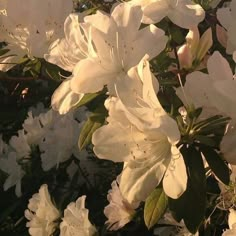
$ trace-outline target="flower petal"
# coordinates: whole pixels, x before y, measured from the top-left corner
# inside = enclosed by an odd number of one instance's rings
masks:
[[[205,17],[205,13],[202,7],[198,4],[193,3],[191,0],[178,0],[176,4],[176,7],[172,9],[174,10],[169,11],[168,16],[171,21],[180,27],[189,29],[199,24]]]
[[[58,111],[61,114],[65,114],[69,111],[83,98],[84,94],[80,94],[74,93],[71,89],[71,78],[69,78],[62,82],[62,83],[54,92],[52,96],[51,103],[53,109]]]
[[[103,89],[104,85],[105,85],[111,80],[115,77],[114,72],[102,67],[102,66],[99,62],[99,61],[88,58],[87,59],[81,60],[76,66],[73,72],[73,75],[71,81],[71,87],[72,91],[79,94],[84,93],[94,93],[99,91]]]
[[[159,184],[164,174],[166,169],[166,165],[161,163],[154,163],[152,164],[154,165],[145,167],[137,168],[129,168],[129,166],[125,165],[123,170],[121,174],[120,183],[120,189],[122,194],[127,201],[131,204],[133,204],[137,202],[144,201],[158,184]]]
[[[163,188],[166,194],[170,197],[174,199],[176,199],[180,197],[186,189],[187,185],[187,176],[186,167],[183,158],[181,154],[177,148],[173,146],[172,149],[172,155],[174,155],[170,163],[163,179]]]

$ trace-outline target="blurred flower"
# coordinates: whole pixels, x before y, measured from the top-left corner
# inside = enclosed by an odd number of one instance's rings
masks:
[[[232,0],[229,6],[218,9],[217,14],[217,18],[221,24],[227,31],[227,44],[226,51],[228,54],[232,54],[236,49],[236,34],[235,30],[236,18],[236,1]]]
[[[128,202],[132,204],[146,199],[146,198],[160,182],[163,177],[163,187],[166,194],[172,198],[177,198],[186,190],[187,177],[186,170],[183,158],[176,146],[180,138],[180,134],[176,123],[163,109],[156,96],[159,86],[156,79],[150,72],[149,64],[146,60],[142,60],[137,67],[133,68],[128,72],[129,76],[116,82],[116,86],[118,99],[114,97],[107,101],[106,105],[109,111],[108,124],[100,128],[94,132],[92,139],[95,154],[100,158],[107,159],[117,162],[125,162],[123,170],[120,179],[120,187],[121,193]]]
[[[60,216],[60,214],[56,207],[52,203],[50,195],[48,191],[48,188],[46,184],[45,184],[40,187],[40,188],[38,193],[34,194],[30,200],[29,201],[28,208],[25,212],[25,216],[29,221],[26,225],[29,229],[29,234],[33,236],[50,236],[54,232],[56,227],[57,227],[57,223],[55,222]]]
[[[108,205],[104,208],[104,212],[105,216],[109,219],[105,223],[108,224],[108,229],[111,230],[117,230],[121,228],[129,222],[130,222],[133,217],[135,213],[135,209],[138,207],[139,203],[137,204],[129,204],[125,198],[122,195],[119,188],[118,183],[119,185],[118,179],[114,181],[111,183],[112,189],[108,191],[107,200],[109,201],[109,205]]]
[[[24,130],[19,130],[18,132],[18,136],[12,136],[9,142],[9,143],[14,150],[16,151],[18,158],[19,159],[24,157],[25,158],[29,158],[31,152],[31,148],[30,147],[27,139],[27,135],[26,135]]]
[[[39,146],[42,153],[41,155],[42,165],[43,171],[47,171],[54,167],[58,167],[59,163],[63,162],[69,159],[75,150],[78,149],[77,144],[80,129],[81,125],[73,118],[73,113],[69,113],[65,115],[61,115],[54,113],[53,121],[45,134],[43,139]]]
[[[7,0],[2,0],[0,3],[0,11],[5,14],[0,14],[0,19],[1,23],[0,30],[0,41],[5,41],[8,45],[4,48],[11,50],[0,59],[1,62],[11,64],[0,64],[0,69],[5,71],[14,66],[14,63],[18,63],[24,55],[28,55],[29,58],[37,57],[42,58],[47,51],[50,44],[56,39],[61,37],[63,33],[62,29],[62,25],[66,17],[73,9],[73,4],[71,0],[63,1],[65,0],[48,0],[40,2],[36,0],[16,0],[14,2]]]
[[[225,29],[219,25],[217,23],[216,28],[216,33],[217,39],[224,48],[228,47],[227,46],[227,33]]]
[[[70,236],[74,235],[79,236],[92,236],[96,235],[97,230],[96,229],[90,222],[88,218],[88,213],[89,213],[88,209],[85,208],[85,202],[86,196],[81,196],[74,202],[70,203],[67,207],[64,212],[64,216],[60,225],[60,236]]]
[[[160,22],[163,18],[167,16],[173,23],[183,28],[189,29],[193,27],[198,25],[205,17],[205,13],[202,7],[198,4],[193,3],[191,0],[133,0],[129,3],[136,6],[141,6],[144,14],[142,21],[146,24],[156,23]]]
[[[7,174],[8,174],[8,176],[3,186],[4,190],[5,191],[12,187],[12,186],[16,185],[16,187],[15,192],[18,197],[20,197],[22,193],[21,192],[21,180],[25,174],[25,173],[21,168],[21,167],[17,162],[17,154],[14,152],[9,152],[7,155],[3,156],[2,157],[2,153],[0,153],[0,169]]]

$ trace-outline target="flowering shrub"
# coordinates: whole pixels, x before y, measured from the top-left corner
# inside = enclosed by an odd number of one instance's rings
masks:
[[[0,5],[0,147],[0,235],[64,236],[147,235],[183,235],[235,235],[236,229],[236,126],[236,84],[235,79],[236,45],[235,26],[236,1],[204,0],[132,0],[121,2],[110,0],[99,1],[45,0],[1,0]]]

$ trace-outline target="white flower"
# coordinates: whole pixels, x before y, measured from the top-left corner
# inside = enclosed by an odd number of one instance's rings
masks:
[[[57,225],[55,222],[60,216],[60,214],[56,207],[54,206],[52,202],[49,194],[47,185],[45,184],[40,187],[39,192],[33,195],[32,197],[29,201],[28,208],[25,212],[25,217],[30,221],[25,225],[30,228],[29,229],[29,234],[33,236],[50,236],[54,232]]]
[[[79,134],[80,126],[78,122],[74,119],[72,113],[62,116],[55,113],[53,119],[52,125],[48,129],[45,135],[43,141],[39,145],[40,149],[43,153],[41,154],[42,166],[43,170],[47,171],[55,166],[58,167],[59,163],[63,162],[69,159],[73,153],[75,148],[77,149],[77,143]]]
[[[69,204],[65,210],[63,220],[60,225],[60,236],[70,236],[74,235],[79,236],[93,236],[95,235],[97,231],[95,227],[91,224],[88,218],[88,213],[89,213],[88,209],[85,208],[85,202],[86,196],[80,196],[76,201]]]
[[[47,51],[50,44],[56,39],[61,37],[63,33],[62,29],[62,25],[66,17],[73,9],[73,4],[71,0],[66,1],[62,0],[48,0],[40,2],[36,0],[16,0],[14,2],[6,0],[2,0],[0,3],[0,12],[1,10],[0,19],[1,23],[0,30],[0,41],[4,41],[8,44],[6,49],[10,49],[9,55],[14,55],[7,58],[3,57],[2,61],[5,62],[12,63],[19,62],[19,59],[25,55],[31,58],[36,57],[43,58],[43,56]],[[14,65],[9,66],[1,65],[1,70],[7,70]]]
[[[129,71],[129,75],[125,79],[121,79],[116,85],[118,98],[112,98],[108,104],[109,116],[107,120],[109,123],[95,131],[92,138],[95,153],[98,157],[111,160],[115,162],[126,162],[120,178],[120,189],[122,194],[130,204],[145,200],[151,192],[160,182],[164,175],[163,184],[164,190],[169,197],[177,198],[186,190],[187,177],[185,165],[182,156],[176,146],[180,138],[180,134],[176,122],[170,117],[169,117],[161,106],[156,96],[158,86],[157,81],[150,72],[148,61],[142,60],[137,68],[133,68]]]
[[[138,204],[129,204],[125,198],[122,195],[119,188],[118,183],[116,180],[111,183],[112,188],[113,189],[109,190],[107,198],[109,202],[109,205],[104,208],[104,212],[105,216],[109,219],[106,222],[108,225],[109,230],[117,230],[121,228],[129,222],[133,217],[135,213],[135,210],[138,206]]]
[[[25,173],[21,168],[21,167],[17,162],[17,154],[14,152],[9,152],[4,158],[4,156],[0,158],[0,169],[7,174],[8,174],[8,176],[5,182],[3,187],[5,192],[6,190],[10,189],[9,188],[15,185],[16,185],[15,193],[19,198],[21,195],[21,180],[23,177]]]
[[[158,55],[165,47],[167,39],[163,31],[152,25],[141,30],[139,30],[141,23],[142,13],[140,7],[132,7],[126,2],[115,7],[111,14],[111,16],[99,11],[93,15],[83,17],[79,14],[72,14],[66,19],[64,27],[65,34],[65,38],[56,42],[51,46],[49,55],[46,55],[46,60],[58,65],[67,70],[72,72],[72,76],[62,83],[53,95],[52,100],[52,107],[60,112],[60,114],[65,114],[79,102],[85,93],[93,93],[101,90],[106,84],[110,93],[114,93],[114,82],[117,74],[123,73],[127,72],[129,68],[137,64],[146,53],[152,58]]]
[[[27,135],[25,134],[24,130],[19,130],[18,132],[18,136],[12,136],[9,142],[12,148],[13,147],[16,152],[18,156],[18,158],[29,158],[30,152],[31,152],[31,148],[30,147],[27,139]]]
[[[111,94],[115,94],[114,85],[117,76],[125,76],[128,70],[132,67],[138,64],[145,54],[148,54],[151,59],[158,55],[166,46],[167,38],[164,34],[164,32],[153,25],[139,29],[141,24],[142,12],[140,7],[132,7],[127,3],[123,3],[116,6],[110,15],[108,15],[103,12],[97,11],[96,14],[84,17],[84,21],[92,26],[90,30],[92,42],[94,46],[94,51],[93,55],[86,59],[80,61],[76,66],[73,72],[71,83],[71,89],[76,93],[93,93],[102,90],[106,84],[110,93]]]
[[[142,21],[147,24],[160,22],[163,18],[167,16],[173,23],[183,28],[189,29],[193,27],[198,25],[205,17],[205,13],[201,6],[192,2],[191,0],[133,0],[129,2],[134,5],[141,5],[144,15],[144,16]]]
[[[89,34],[88,29],[89,29],[88,24],[83,22],[83,15],[79,13],[77,14],[74,13],[69,15],[65,21],[64,26],[65,38],[56,40],[49,48],[49,54],[45,55],[45,59],[50,62],[59,66],[65,70],[72,72],[77,63],[81,60],[89,57],[89,39],[87,38]],[[72,108],[83,98],[83,94],[74,93],[71,88],[71,78],[68,78],[57,88],[52,97],[52,101],[51,102],[53,109],[58,110],[60,114],[64,114],[68,112]]]
[[[183,88],[185,92],[186,96],[190,103],[194,104],[196,108],[197,107],[203,107],[203,111],[207,117],[218,114],[225,115],[231,117],[232,119],[236,118],[236,108],[235,106],[236,100],[235,96],[236,92],[236,82],[233,78],[233,74],[229,65],[225,58],[223,58],[219,52],[215,51],[211,57],[208,60],[207,64],[208,74],[197,71],[187,75],[186,82]],[[177,95],[186,103],[183,96],[182,89],[178,88],[176,91]]]
[[[236,49],[236,35],[235,31],[236,17],[236,1],[232,0],[229,7],[218,9],[217,14],[217,18],[221,24],[227,31],[227,44],[226,51],[228,54],[232,54]]]
[[[22,126],[27,133],[26,132],[27,140],[28,144],[33,145],[38,145],[41,140],[43,137],[45,133],[45,129],[43,129],[42,125],[40,122],[40,121],[39,117],[33,117],[32,112],[28,112],[28,116],[25,120]]]

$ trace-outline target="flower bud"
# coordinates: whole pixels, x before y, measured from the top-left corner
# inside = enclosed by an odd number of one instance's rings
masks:
[[[193,59],[191,51],[187,44],[185,44],[179,48],[177,53],[181,69],[182,68],[183,68],[187,69],[192,67],[192,63]]]

